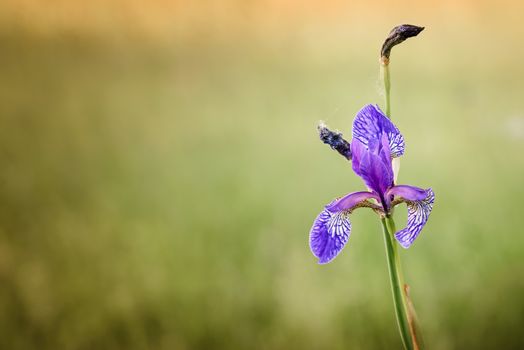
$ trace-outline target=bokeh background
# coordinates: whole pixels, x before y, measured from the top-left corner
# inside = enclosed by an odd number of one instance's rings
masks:
[[[399,176],[399,182],[434,188],[437,198],[429,223],[412,249],[400,252],[428,349],[524,349],[523,209],[524,141],[524,31],[521,1],[301,1],[295,0],[151,1],[139,0],[73,1],[2,0],[0,12],[0,349],[401,349],[394,317],[380,224],[374,213],[361,210],[352,215],[353,231],[348,247],[331,265],[319,266],[309,250],[307,239],[310,226],[321,208],[335,197],[364,188],[345,160],[318,141],[315,126],[320,119],[349,136],[353,116],[365,103],[382,103],[378,73],[378,51],[389,30],[400,22],[426,26],[424,33],[392,50],[392,116],[408,141]],[[396,212],[399,227],[405,222],[405,208]]]

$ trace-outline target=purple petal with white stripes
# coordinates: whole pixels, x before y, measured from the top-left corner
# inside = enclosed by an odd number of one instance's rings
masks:
[[[403,248],[409,248],[421,231],[428,219],[432,209],[435,197],[433,190],[431,188],[425,191],[426,195],[424,199],[420,200],[406,200],[408,211],[408,218],[406,227],[395,234],[395,237]]]
[[[393,158],[401,156],[404,152],[405,147],[404,138],[396,126],[384,114],[377,105],[373,105],[369,104],[362,108],[357,114],[353,123],[353,140],[357,139],[364,145],[369,147],[370,142],[381,138],[382,133],[386,133],[388,140],[392,159]]]
[[[349,215],[352,209],[360,203],[371,198],[378,198],[370,192],[355,192],[333,201],[329,204],[325,206],[324,210],[319,214],[315,220],[310,232],[310,247],[312,252],[319,260],[319,264],[324,264],[329,262],[337,256],[346,244],[350,236],[351,226]]]
[[[319,259],[318,264],[324,264],[329,262],[335,258],[345,246],[349,238],[351,228],[351,224],[349,220],[349,213],[346,211],[332,212],[325,208],[317,217],[310,232],[310,246],[312,253]]]

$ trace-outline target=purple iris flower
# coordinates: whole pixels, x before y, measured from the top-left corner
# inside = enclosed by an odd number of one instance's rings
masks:
[[[395,125],[384,114],[378,106],[367,105],[358,112],[353,123],[353,138],[350,145],[350,150],[340,151],[341,134],[334,133],[325,128],[320,131],[321,139],[352,161],[353,171],[362,178],[369,191],[355,192],[335,200],[328,204],[315,220],[310,232],[310,246],[313,253],[319,260],[320,264],[328,263],[336,257],[348,242],[351,230],[349,215],[353,210],[359,207],[369,207],[382,216],[389,216],[394,206],[400,203],[406,203],[408,208],[407,227],[395,233],[395,238],[405,248],[409,248],[421,231],[428,219],[434,203],[434,193],[431,188],[424,189],[407,185],[395,185],[392,159],[403,155],[405,147],[403,136]],[[332,140],[336,141],[335,145]]]

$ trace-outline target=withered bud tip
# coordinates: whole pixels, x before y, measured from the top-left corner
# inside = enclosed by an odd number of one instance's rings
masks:
[[[381,50],[381,57],[386,63],[389,59],[391,50],[394,46],[399,44],[411,37],[417,36],[425,28],[423,27],[413,25],[404,24],[394,27],[389,34],[384,43]]]
[[[335,150],[344,157],[350,161],[352,156],[349,142],[344,139],[342,134],[338,132],[330,130],[322,120],[318,125],[317,129],[319,133],[320,140],[324,143],[328,145]]]

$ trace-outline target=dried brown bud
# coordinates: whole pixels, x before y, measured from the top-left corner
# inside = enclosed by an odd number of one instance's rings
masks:
[[[381,50],[381,56],[383,61],[387,62],[389,59],[391,49],[396,45],[401,43],[407,39],[416,36],[425,28],[413,25],[405,24],[394,27],[389,34],[384,43]]]

